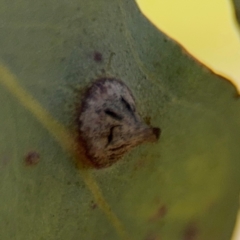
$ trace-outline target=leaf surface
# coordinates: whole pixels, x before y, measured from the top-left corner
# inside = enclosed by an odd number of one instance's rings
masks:
[[[222,240],[230,238],[235,221],[238,203],[240,172],[239,149],[240,133],[240,103],[235,97],[236,91],[230,83],[215,75],[192,59],[177,45],[160,32],[142,16],[134,2],[125,0],[59,1],[36,1],[22,0],[8,1],[0,0],[0,47],[1,64],[0,69],[0,187],[1,196],[0,213],[0,239],[8,240],[61,239],[161,239],[182,240],[199,239],[210,240],[215,239]],[[121,79],[127,84],[134,94],[140,114],[153,125],[163,129],[159,143],[141,145],[113,166],[102,170],[83,170],[79,172],[72,163],[72,153],[68,150],[73,140],[68,139],[68,132],[74,136],[76,108],[81,102],[81,96],[87,86],[96,79],[103,76],[108,76]]]

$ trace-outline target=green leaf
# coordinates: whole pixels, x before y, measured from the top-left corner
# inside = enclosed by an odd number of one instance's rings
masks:
[[[8,240],[61,239],[146,239],[188,240],[192,239],[221,240],[229,239],[234,226],[238,205],[240,174],[240,120],[240,104],[233,86],[226,80],[214,74],[188,56],[181,48],[159,31],[142,16],[134,2],[126,0],[59,1],[0,0],[0,54],[1,58],[0,73],[0,220],[0,239]],[[161,128],[162,134],[158,144],[145,144],[136,148],[119,162],[109,168],[98,170],[77,169],[71,160],[75,157],[74,139],[76,128],[76,107],[80,106],[82,94],[87,86],[102,75],[121,79],[127,84],[134,94],[141,117],[150,120],[152,125]]]
[[[234,3],[236,17],[239,23],[240,21],[240,1],[238,0],[233,0],[233,5]]]

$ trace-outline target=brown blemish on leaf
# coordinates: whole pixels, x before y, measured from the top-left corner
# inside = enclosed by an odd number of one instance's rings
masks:
[[[91,209],[93,209],[93,210],[97,208],[97,204],[93,201],[92,200],[90,205]]]
[[[136,171],[141,169],[145,167],[148,162],[145,157],[143,157],[137,160],[135,165],[134,166],[133,170]]]
[[[101,53],[97,51],[95,51],[94,54],[93,58],[94,56],[94,61],[97,62],[102,62],[103,58]]]
[[[237,91],[237,93],[233,93],[235,94],[233,95],[235,99],[238,99],[236,100],[240,99],[240,95]]]
[[[40,160],[40,154],[38,152],[34,151],[30,151],[30,153],[29,151],[25,157],[24,162],[25,160],[25,165],[29,166],[33,166],[38,164]]]
[[[192,222],[188,224],[184,231],[183,236],[183,240],[196,240],[199,233],[199,231],[195,222]]]
[[[156,142],[160,135],[160,129],[150,127],[143,122],[136,110],[135,101],[130,89],[120,80],[109,78],[101,78],[96,80],[86,92],[82,102],[78,121],[80,142],[85,148],[86,154],[95,168],[101,168],[110,166],[122,157],[126,153],[130,151],[134,147],[145,142]]]
[[[159,220],[166,216],[168,210],[167,209],[166,205],[161,205],[163,206],[160,206],[154,214],[150,217],[149,221],[152,222],[158,221]]]
[[[144,239],[145,240],[161,240],[160,236],[155,235],[157,234],[150,233],[148,234],[147,235]]]

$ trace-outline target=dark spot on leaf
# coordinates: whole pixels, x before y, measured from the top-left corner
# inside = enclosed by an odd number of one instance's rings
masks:
[[[96,209],[97,205],[94,201],[93,202],[92,200],[90,205],[91,209],[94,209],[92,210]]]
[[[240,100],[240,94],[236,92],[235,94],[234,92],[234,98],[238,100],[239,98]]]
[[[94,61],[97,62],[101,62],[103,59],[102,54],[99,52],[95,51],[94,54]]]
[[[155,234],[150,233],[143,239],[146,240],[161,240],[161,238]]]
[[[185,229],[183,235],[183,240],[196,240],[196,236],[197,237],[199,232],[195,222],[193,222],[189,224]]]
[[[152,130],[154,135],[156,136],[156,139],[159,139],[161,133],[161,129],[159,128],[153,128]]]
[[[25,157],[25,164],[28,166],[33,166],[39,163],[40,159],[40,156],[38,152],[34,151],[30,151],[30,153],[29,151]]]
[[[166,215],[168,210],[167,209],[166,205],[163,205],[159,207],[156,212],[149,220],[149,221],[153,222],[157,221],[161,219]]]
[[[134,165],[133,171],[137,171],[144,168],[149,165],[149,162],[147,158],[147,154],[146,153],[142,153],[141,156],[142,157],[138,159]]]

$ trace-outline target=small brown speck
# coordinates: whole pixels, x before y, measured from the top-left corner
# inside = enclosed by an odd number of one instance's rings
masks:
[[[233,95],[236,100],[237,98],[237,101],[240,97],[240,94],[238,93],[234,93],[234,95]]]
[[[40,159],[40,157],[39,153],[38,153],[35,151],[30,151],[30,153],[29,151],[25,157],[25,164],[28,166],[33,166],[39,163]]]
[[[154,222],[161,219],[161,218],[165,217],[165,216],[167,213],[167,209],[166,205],[163,205],[159,207],[156,212],[149,220],[152,222]]]
[[[148,234],[145,238],[144,240],[161,240],[160,236],[158,236],[154,234]]]
[[[90,205],[91,209],[94,209],[92,210],[96,209],[97,205],[94,201],[93,202],[92,200]]]
[[[183,236],[183,240],[196,240],[197,236],[198,236],[198,232],[199,232],[197,228],[196,223],[190,223],[185,229]]]
[[[101,62],[103,59],[102,54],[100,52],[96,51],[94,53],[94,61],[97,62]]]

